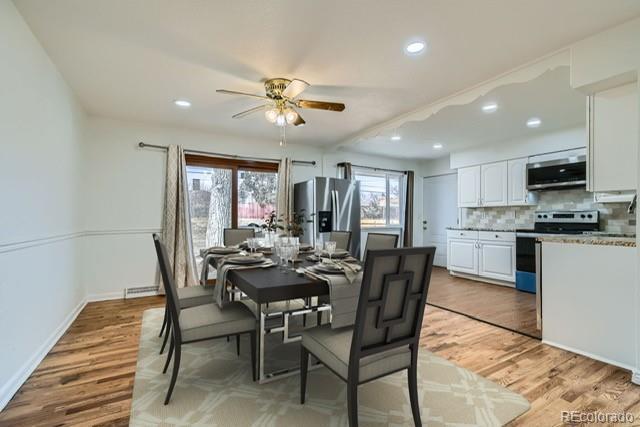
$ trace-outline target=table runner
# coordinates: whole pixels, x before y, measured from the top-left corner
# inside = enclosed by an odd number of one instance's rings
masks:
[[[227,256],[220,256],[217,265],[217,279],[216,277],[217,284],[215,290],[216,303],[222,308],[223,308],[225,304],[229,302],[229,294],[224,291],[227,280],[227,275],[230,270],[241,270],[261,268],[266,268],[274,266],[275,264],[270,258],[266,258],[260,263],[248,265],[238,264],[231,264],[226,262]],[[238,254],[234,254],[233,256],[238,256]],[[256,254],[251,256],[257,256]]]

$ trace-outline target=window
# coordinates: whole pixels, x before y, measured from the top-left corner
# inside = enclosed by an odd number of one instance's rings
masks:
[[[355,170],[354,173],[354,178],[360,182],[361,212],[361,227],[401,227],[402,219],[402,210],[401,210],[403,195],[402,189],[403,175],[394,173],[362,171]]]
[[[192,238],[195,255],[199,254],[201,249],[223,244],[223,228],[234,228],[246,226],[251,223],[261,223],[265,215],[276,209],[277,173],[278,164],[186,155]]]

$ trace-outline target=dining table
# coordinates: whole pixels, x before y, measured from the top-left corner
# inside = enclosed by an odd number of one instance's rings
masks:
[[[265,339],[268,334],[282,334],[283,343],[291,343],[302,340],[300,335],[290,335],[289,325],[292,318],[302,315],[306,326],[308,315],[313,320],[308,323],[315,325],[321,322],[323,312],[330,314],[330,304],[328,303],[329,289],[327,282],[310,277],[294,270],[290,261],[286,268],[276,265],[266,268],[261,267],[230,269],[227,273],[226,279],[232,296],[250,299],[255,304],[257,320],[257,346],[256,369],[259,383],[264,383],[299,373],[299,367],[278,370],[273,372],[265,372]],[[315,265],[316,262],[307,260],[308,254],[300,254],[300,259],[293,264],[297,270]],[[209,256],[204,258],[209,266],[216,268],[221,257]],[[271,304],[295,301],[298,304],[278,304],[278,310],[268,310]],[[264,255],[277,265],[279,261],[275,255]],[[319,298],[326,295],[325,299]]]

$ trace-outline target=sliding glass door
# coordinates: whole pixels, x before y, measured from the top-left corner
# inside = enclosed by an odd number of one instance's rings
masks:
[[[223,228],[238,228],[253,223],[261,223],[265,215],[276,209],[277,173],[278,164],[187,155],[187,173],[191,219],[191,227],[194,251],[197,256],[202,249],[223,244]]]

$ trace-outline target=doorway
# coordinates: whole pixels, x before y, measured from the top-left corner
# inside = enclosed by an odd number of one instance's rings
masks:
[[[449,174],[424,178],[423,187],[423,242],[428,246],[436,246],[436,254],[434,260],[434,265],[446,268],[447,264],[447,227],[454,227],[458,225],[457,188],[457,174]]]

